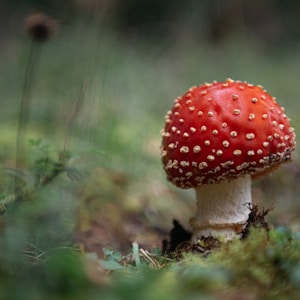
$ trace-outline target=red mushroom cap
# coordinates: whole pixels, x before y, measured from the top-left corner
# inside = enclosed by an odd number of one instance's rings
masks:
[[[185,188],[194,187],[209,183],[217,183],[247,174],[257,175],[267,172],[283,162],[291,160],[291,154],[295,148],[295,137],[294,130],[290,125],[289,119],[284,112],[284,108],[280,107],[273,97],[260,86],[256,86],[243,82],[227,79],[226,82],[215,82],[191,88],[181,97],[176,99],[172,110],[167,113],[165,127],[162,131],[162,161],[168,180],[178,187]]]

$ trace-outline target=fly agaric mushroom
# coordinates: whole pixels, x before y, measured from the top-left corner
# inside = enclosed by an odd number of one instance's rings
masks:
[[[261,86],[257,86],[244,82],[228,79],[224,82],[206,83],[200,86],[191,88],[181,97],[176,99],[172,110],[167,112],[165,127],[162,131],[162,139],[161,154],[164,169],[170,182],[181,188],[195,188],[197,200],[196,216],[190,220],[193,231],[193,239],[211,235],[218,236],[223,236],[228,240],[242,232],[247,222],[251,200],[251,179],[269,172],[277,167],[283,162],[289,161],[296,144],[294,130],[290,125],[290,121],[284,112],[284,108],[278,105],[274,97],[267,93]]]

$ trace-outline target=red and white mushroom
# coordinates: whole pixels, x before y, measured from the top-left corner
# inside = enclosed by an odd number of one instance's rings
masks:
[[[176,99],[172,110],[167,112],[165,126],[162,132],[162,139],[161,154],[164,169],[170,182],[181,188],[195,188],[197,200],[196,216],[190,220],[193,231],[193,239],[211,235],[222,236],[229,239],[239,234],[245,227],[248,217],[251,200],[251,179],[269,172],[284,162],[290,161],[296,144],[294,130],[290,125],[290,121],[275,99],[261,87],[244,82],[228,79],[224,82],[206,83],[200,86],[191,88],[183,96]]]

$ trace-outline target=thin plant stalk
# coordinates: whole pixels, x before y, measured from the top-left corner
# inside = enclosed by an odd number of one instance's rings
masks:
[[[75,123],[75,122],[80,111],[82,107],[85,96],[86,85],[85,82],[83,82],[81,87],[79,95],[76,102],[74,110],[69,121],[67,125],[67,130],[65,139],[63,147],[63,153],[66,153],[70,140]]]
[[[26,130],[29,118],[29,114],[31,106],[31,94],[35,70],[38,58],[40,48],[40,44],[34,40],[32,40],[30,48],[26,67],[25,72],[24,80],[21,97],[20,108],[18,119],[16,139],[16,169],[20,170],[23,163],[25,159],[25,140]],[[15,192],[17,196],[20,186],[16,177],[15,184]]]

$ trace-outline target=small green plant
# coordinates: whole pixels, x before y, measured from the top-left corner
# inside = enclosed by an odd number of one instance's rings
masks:
[[[28,167],[27,171],[13,168],[7,169],[5,173],[9,176],[13,178],[14,182],[17,183],[18,188],[16,193],[13,183],[6,186],[6,190],[0,199],[0,213],[4,213],[8,207],[10,205],[16,202],[25,201],[29,199],[36,192],[41,188],[49,184],[58,176],[62,173],[68,171],[69,176],[72,177],[72,172],[76,172],[76,170],[72,168],[67,168],[67,162],[70,157],[70,153],[60,153],[57,159],[52,158],[50,154],[50,148],[49,144],[43,142],[41,138],[37,140],[30,140],[29,143],[35,152],[35,158],[32,167]]]

